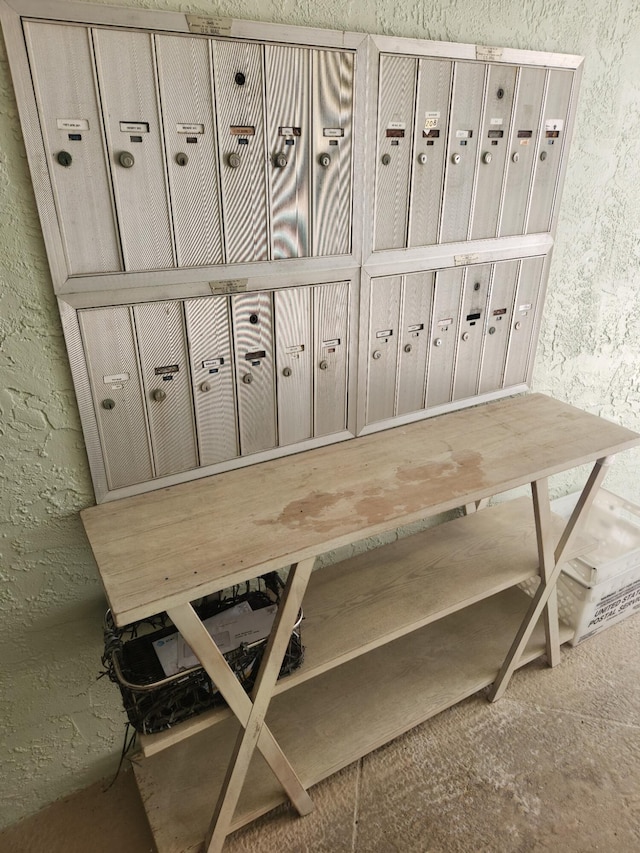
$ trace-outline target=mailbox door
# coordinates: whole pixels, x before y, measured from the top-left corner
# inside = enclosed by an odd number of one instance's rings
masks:
[[[429,332],[434,284],[434,272],[406,274],[403,281],[401,314],[398,382],[396,414],[401,415],[424,409],[427,359],[429,348]]]
[[[311,309],[312,293],[310,287],[295,287],[274,292],[277,391],[278,433],[279,446],[284,446],[312,438],[312,362],[313,358],[311,320]]]
[[[390,276],[371,279],[367,396],[367,422],[371,423],[393,417],[395,413],[395,401],[398,358],[398,348],[402,276]]]
[[[349,282],[339,282],[333,284],[319,285],[313,288],[314,360],[314,436],[329,435],[347,429],[349,326]]]
[[[435,290],[429,350],[430,350],[427,378],[426,409],[450,402],[452,397],[456,344],[463,280],[463,267],[437,271],[435,278]]]
[[[478,394],[482,394],[502,388],[504,375],[507,347],[509,338],[517,278],[520,262],[516,260],[495,263],[485,326],[484,345]]]
[[[504,381],[504,386],[508,387],[527,382],[531,360],[534,354],[534,339],[536,317],[538,313],[545,259],[544,257],[524,259],[521,263],[516,299],[514,307]]]
[[[477,392],[480,370],[485,322],[492,268],[491,264],[468,266],[464,278],[464,288],[457,349],[453,399],[458,400],[474,396]]]

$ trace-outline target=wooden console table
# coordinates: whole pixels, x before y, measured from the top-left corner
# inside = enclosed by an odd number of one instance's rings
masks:
[[[357,439],[83,510],[81,514],[115,621],[121,626],[166,610],[230,705],[213,710],[160,734],[142,738],[143,756],[134,771],[159,852],[221,851],[227,834],[288,799],[301,815],[313,809],[308,787],[442,710],[490,684],[492,701],[500,697],[516,667],[546,652],[551,666],[558,661],[560,640],[554,591],[563,561],[576,552],[578,528],[615,454],[640,443],[636,433],[547,397],[535,394],[483,405]],[[290,565],[287,584],[252,697],[244,692],[189,603],[205,595]],[[462,506],[468,515],[310,574],[316,557],[326,551]],[[595,461],[576,510],[566,526],[550,515],[547,477]],[[304,595],[306,660],[297,672],[276,682],[279,666]],[[484,498],[530,483],[532,496],[471,513]],[[516,585],[539,574],[541,580],[534,598],[528,598]]]

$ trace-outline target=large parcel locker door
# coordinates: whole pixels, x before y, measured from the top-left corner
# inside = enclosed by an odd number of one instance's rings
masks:
[[[312,438],[312,363],[313,357],[311,319],[311,287],[293,287],[274,292],[278,428],[278,440],[280,447]]]
[[[339,282],[334,284],[319,285],[313,288],[314,364],[314,436],[330,435],[347,428],[349,328],[349,282]]]
[[[367,389],[367,424],[393,417],[395,413],[396,382],[397,378],[401,288],[402,276],[371,278]]]
[[[533,352],[536,317],[538,313],[545,257],[522,259],[516,298],[514,308],[504,381],[504,388],[527,382]]]
[[[497,236],[500,206],[506,160],[508,149],[510,125],[516,80],[517,69],[511,66],[489,65],[484,107],[483,124],[479,141],[480,154],[472,216],[471,239],[493,238]]]
[[[247,455],[275,447],[277,443],[275,391],[273,364],[273,326],[271,293],[260,292],[235,295],[231,297],[235,364],[241,456]]]
[[[142,392],[131,312],[127,306],[80,310],[77,315],[81,332],[108,484],[111,490],[151,480],[154,476],[145,409]]]
[[[229,297],[223,296],[187,299],[184,303],[185,317],[188,339],[200,465],[212,465],[238,456],[238,443],[235,392],[235,374],[231,349]]]
[[[389,55],[380,55],[375,202],[374,250],[401,248],[406,246],[414,109],[417,62],[414,58]]]
[[[424,406],[427,361],[429,348],[429,332],[434,284],[434,272],[406,274],[403,281],[401,317],[399,335],[399,361],[396,414],[401,415],[421,410]]]
[[[413,157],[410,208],[409,235],[408,243],[410,247],[431,245],[437,243],[441,206],[447,138],[452,69],[452,62],[427,59],[421,59],[418,63],[418,83],[415,121],[414,126],[414,152]]]
[[[526,233],[547,232],[550,227],[554,202],[558,188],[558,181],[564,146],[574,73],[569,70],[556,70],[548,71],[548,83],[536,164]]]
[[[478,393],[481,394],[497,390],[503,387],[504,370],[519,267],[520,261],[515,260],[495,263],[485,326],[484,344]]]
[[[467,240],[468,236],[481,117],[485,75],[485,64],[457,62],[454,67],[453,91],[449,127],[443,207],[439,242],[443,243]]]
[[[312,215],[313,229],[312,256],[348,254],[351,249],[352,169],[352,139],[354,56],[346,52],[313,50],[312,55],[312,120],[313,136],[312,159]]]
[[[459,330],[454,383],[453,400],[459,400],[471,397],[477,393],[484,333],[485,316],[488,302],[492,268],[491,264],[467,266],[464,277],[464,289]]]
[[[213,114],[211,54],[208,40],[166,36],[155,36],[165,142],[178,267],[186,267],[221,263],[223,259],[217,164],[217,146]]]
[[[127,271],[146,270],[174,267],[174,259],[163,148],[158,111],[158,95],[156,86],[151,36],[144,33],[103,30],[94,30],[94,41],[102,100],[125,266]]]
[[[261,46],[237,41],[221,41],[214,40],[212,44],[214,63],[217,126],[219,143],[224,236],[227,262],[234,263],[266,260],[268,239],[263,96],[263,52]]]
[[[521,67],[519,73],[514,119],[512,124],[509,154],[506,167],[505,189],[499,231],[499,236],[515,236],[523,233],[533,170],[537,155],[541,113],[546,76],[545,68]]]
[[[265,45],[266,100],[269,162],[272,259],[309,256],[309,229],[310,207],[309,180],[310,133],[309,98],[310,52],[305,48]]]
[[[195,468],[198,464],[188,361],[187,357],[182,305],[179,301],[139,304],[133,308],[150,428],[154,462],[157,476],[181,472]]]
[[[118,271],[122,269],[122,264],[96,88],[92,51],[89,31],[82,27],[26,22],[24,26],[41,126],[69,272],[73,275]]]
[[[427,378],[426,409],[451,402],[459,314],[462,292],[463,268],[439,270],[436,274],[434,301],[430,340],[430,351]]]

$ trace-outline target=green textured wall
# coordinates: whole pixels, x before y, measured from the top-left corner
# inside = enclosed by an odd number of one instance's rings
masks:
[[[2,486],[0,524],[0,742],[0,822],[9,823],[114,770],[122,733],[123,714],[113,686],[96,678],[101,650],[101,618],[105,605],[77,511],[94,501],[70,376],[47,266],[4,49],[0,44],[0,480]],[[584,54],[586,61],[576,132],[565,191],[534,383],[535,388],[640,430],[640,157],[640,6],[633,0],[474,0],[403,0],[241,0],[224,4],[129,0],[125,5],[377,33]],[[606,484],[613,490],[640,502],[640,454],[631,452],[614,467]],[[578,484],[569,476],[554,482],[555,493],[568,491]]]

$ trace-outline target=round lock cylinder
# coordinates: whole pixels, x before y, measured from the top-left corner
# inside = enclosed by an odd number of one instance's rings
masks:
[[[328,168],[331,162],[331,158],[329,154],[325,153],[322,153],[319,158],[319,162],[322,167],[327,168]]]
[[[211,389],[211,384],[209,381],[205,381],[201,383],[200,388],[201,392],[205,393],[210,391]]]
[[[377,350],[373,352],[372,356],[374,360],[379,360],[382,356],[382,355],[381,351]]]
[[[101,405],[103,409],[107,410],[111,410],[115,408],[115,401],[111,399],[107,398],[107,399],[102,400]]]
[[[455,165],[458,165],[461,161],[461,155],[458,153],[454,153],[451,158],[451,162]]]
[[[69,152],[65,151],[60,151],[57,156],[57,160],[60,165],[67,168],[71,165],[72,161],[72,156]]]
[[[175,158],[178,165],[182,166],[186,166],[188,162],[188,157],[186,153],[181,152],[177,154]]]
[[[274,165],[279,168],[283,168],[287,165],[288,161],[286,156],[284,152],[280,152],[274,156]]]
[[[468,332],[464,332],[461,337],[462,341],[468,341],[470,336]]]
[[[227,158],[227,162],[229,167],[234,169],[239,167],[241,163],[240,156],[234,152],[229,154]]]
[[[495,334],[496,330],[496,327],[493,326],[488,329],[488,333],[491,335]]]
[[[123,151],[119,154],[118,161],[123,168],[130,168],[134,165],[135,161],[134,155],[127,151]]]
[[[516,321],[514,325],[515,330],[520,330],[522,326],[522,325],[521,321]]]
[[[153,390],[152,395],[153,400],[158,401],[158,402],[163,401],[166,397],[166,392],[162,389],[158,388]]]
[[[489,164],[491,163],[493,158],[491,152],[484,152],[483,157],[482,155],[482,160],[484,164]]]
[[[322,360],[319,364],[319,368],[322,370],[326,370],[328,369],[329,365],[328,361],[324,360]]]
[[[442,346],[443,341],[439,338],[438,338],[434,340],[434,344],[437,348],[438,347]]]
[[[242,380],[244,384],[251,384],[253,381],[253,377],[251,373],[250,373],[243,375]]]
[[[391,162],[391,155],[387,153],[385,153],[384,155],[383,153],[381,160],[382,164],[386,166],[390,164]]]
[[[428,158],[427,159],[427,154],[423,152],[421,152],[418,156],[418,163],[424,166],[427,162]]]
[[[540,154],[540,159],[541,161],[545,161],[547,158],[547,152],[543,150]]]
[[[406,353],[410,353],[412,350],[412,345],[409,343],[407,343],[404,347],[404,352]]]
[[[515,152],[512,154],[512,158],[511,158],[513,163],[518,163],[520,158],[520,156],[519,152]]]
[[[234,79],[235,83],[239,86],[243,86],[244,85],[246,81],[246,77],[244,73],[242,72],[237,72],[235,75]]]
[[[289,377],[292,375],[292,371],[291,367],[286,366],[288,367],[284,367],[282,371],[282,375],[285,377]]]

